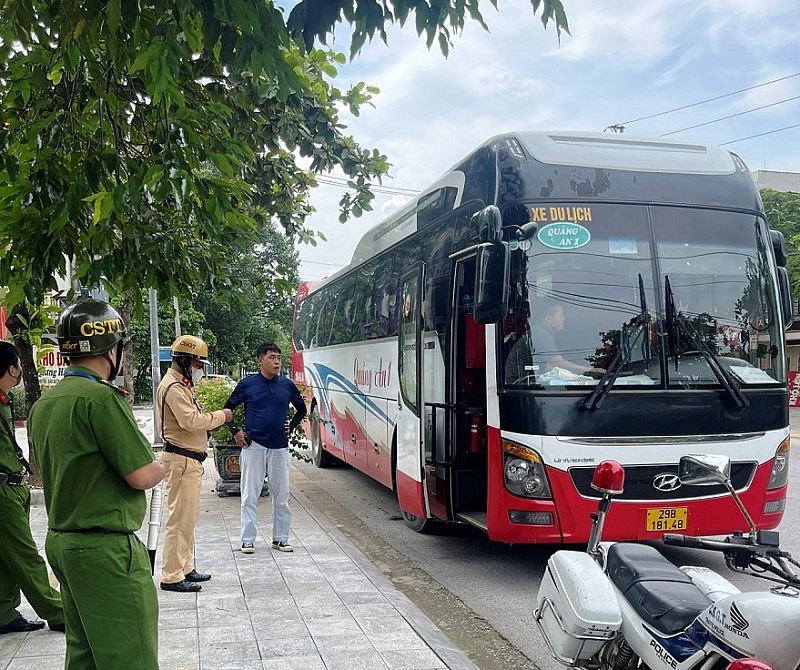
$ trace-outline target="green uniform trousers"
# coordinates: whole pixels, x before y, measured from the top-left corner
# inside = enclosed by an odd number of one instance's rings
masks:
[[[19,615],[17,608],[20,604],[22,592],[38,616],[54,624],[62,624],[64,620],[60,594],[50,584],[46,563],[39,553],[31,534],[29,517],[30,507],[30,491],[27,486],[11,486],[0,482],[0,550],[0,627],[9,624]]]
[[[64,670],[158,670],[158,600],[152,577],[149,556],[143,543],[134,534],[93,532],[62,532],[49,530],[46,542],[46,551],[49,562],[60,583],[66,621],[67,650]]]

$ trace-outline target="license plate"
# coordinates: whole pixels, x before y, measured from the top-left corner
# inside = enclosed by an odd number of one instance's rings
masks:
[[[687,530],[688,507],[673,507],[671,508],[653,508],[647,509],[646,522],[646,530],[652,532],[665,532]]]

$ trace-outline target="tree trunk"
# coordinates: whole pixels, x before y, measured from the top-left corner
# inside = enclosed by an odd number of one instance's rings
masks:
[[[41,391],[36,363],[34,359],[33,345],[29,342],[25,332],[26,326],[30,319],[29,311],[25,304],[18,304],[12,309],[6,324],[11,334],[20,359],[25,389],[26,407],[28,413],[33,403],[41,396]]]
[[[26,417],[28,415],[33,404],[42,395],[34,353],[33,346],[28,340],[26,333],[27,326],[30,322],[30,314],[26,304],[21,303],[14,306],[7,320],[6,325],[13,338],[13,341],[20,359],[25,390]],[[30,482],[33,487],[41,487],[41,478],[32,451],[28,459],[32,469]]]

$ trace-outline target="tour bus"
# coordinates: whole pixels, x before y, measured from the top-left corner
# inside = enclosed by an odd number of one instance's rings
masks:
[[[731,459],[730,479],[759,529],[775,528],[783,516],[787,492],[789,444],[787,380],[784,334],[792,315],[784,237],[768,227],[757,187],[740,157],[715,146],[614,134],[559,132],[522,132],[499,135],[481,145],[401,210],[363,235],[348,266],[327,279],[299,286],[293,337],[293,379],[305,388],[311,414],[308,431],[317,467],[346,463],[394,490],[405,523],[420,533],[444,522],[468,524],[505,543],[583,543],[600,494],[591,487],[592,470],[602,460],[615,459],[625,467],[625,487],[606,521],[604,538],[616,540],[654,540],[666,531],[715,536],[740,528],[742,519],[722,487],[683,484],[677,474],[680,456],[695,453],[725,454]]]

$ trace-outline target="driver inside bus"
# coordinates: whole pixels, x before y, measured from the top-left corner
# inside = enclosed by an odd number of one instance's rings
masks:
[[[507,384],[522,383],[532,383],[536,376],[556,368],[568,371],[578,375],[599,376],[606,371],[602,368],[575,364],[564,357],[559,350],[556,341],[557,334],[563,330],[566,324],[566,318],[563,306],[559,303],[552,303],[541,312],[540,318],[535,321],[531,330],[527,330],[514,344],[506,360],[505,367],[505,379]]]

